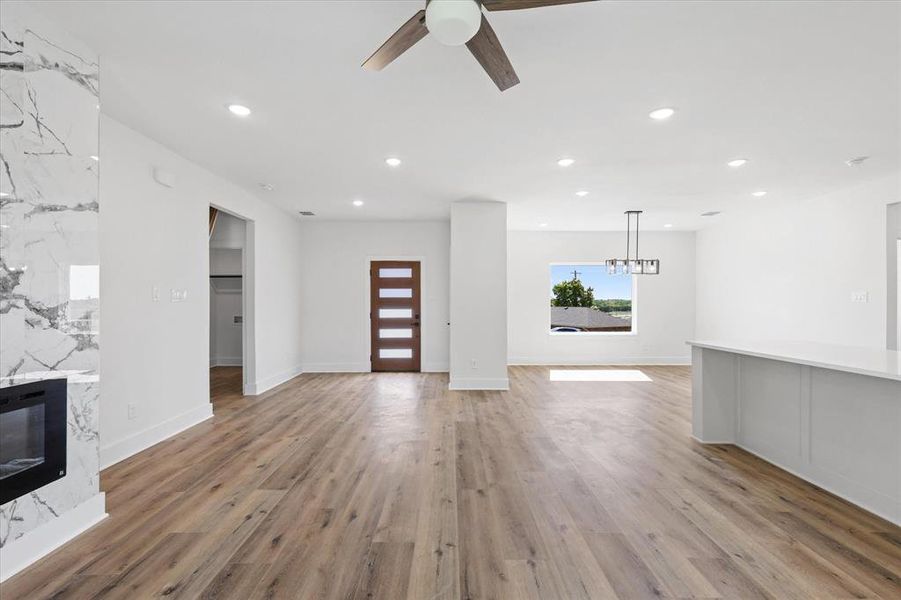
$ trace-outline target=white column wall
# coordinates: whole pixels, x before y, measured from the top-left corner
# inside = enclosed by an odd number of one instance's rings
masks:
[[[507,252],[506,205],[498,202],[461,201],[451,204],[450,309],[450,389],[508,389],[507,363]]]

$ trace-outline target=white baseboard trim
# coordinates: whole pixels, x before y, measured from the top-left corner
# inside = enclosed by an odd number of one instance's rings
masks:
[[[308,373],[367,373],[371,372],[371,364],[368,362],[348,362],[346,363],[305,363],[303,366],[303,372]],[[428,373],[444,373],[449,372],[449,365],[445,362],[437,362],[435,363],[424,363],[421,368],[421,372]]]
[[[503,378],[455,378],[451,377],[449,383],[448,389],[453,390],[497,390],[502,391],[509,390],[509,379],[505,377]]]
[[[304,366],[298,365],[297,366],[272,376],[267,377],[246,385],[244,391],[245,395],[259,395],[305,372]]]
[[[371,371],[371,367],[370,363],[346,362],[348,363],[305,363],[303,367],[303,372],[310,373],[367,373]]]
[[[105,494],[101,492],[48,522],[42,524],[18,538],[7,542],[0,550],[0,582],[4,581],[84,532],[108,516],[105,510]]]
[[[657,366],[691,366],[691,356],[663,356],[661,357],[627,357],[580,359],[553,357],[508,357],[508,366],[605,366],[609,365],[628,366],[652,365]]]
[[[212,404],[206,403],[195,408],[163,422],[145,429],[116,442],[100,448],[100,466],[101,470],[106,468],[206,420],[213,417]]]
[[[702,444],[731,445],[741,449],[782,470],[787,472],[859,507],[879,517],[895,524],[901,526],[901,506],[897,505],[895,500],[882,494],[876,494],[874,499],[861,494],[850,494],[833,483],[825,482],[822,477],[818,477],[815,473],[801,471],[786,465],[781,462],[765,456],[753,449],[735,440],[725,441],[702,440],[691,434],[692,439]]]
[[[735,445],[735,441],[733,440],[728,441],[724,440],[703,440],[699,438],[693,434],[690,434],[690,437],[697,442],[701,444],[708,445]]]
[[[211,358],[210,363],[210,367],[237,366],[242,366],[243,360],[241,357],[219,357],[215,358]]]
[[[735,446],[797,477],[810,483],[871,513],[896,525],[901,526],[901,506],[897,505],[897,500],[883,494],[867,494],[865,490],[855,490],[852,484],[843,489],[833,482],[825,482],[822,477],[812,472],[804,472],[798,469],[790,467],[777,460],[764,456],[757,451],[740,442],[732,442]]]

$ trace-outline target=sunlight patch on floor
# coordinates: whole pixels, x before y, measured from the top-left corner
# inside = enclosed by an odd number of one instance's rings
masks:
[[[585,382],[650,382],[653,380],[639,369],[606,369],[602,370],[580,369],[551,369],[549,377],[550,381]]]

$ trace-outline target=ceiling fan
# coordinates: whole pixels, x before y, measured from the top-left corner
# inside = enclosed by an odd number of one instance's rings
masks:
[[[519,83],[519,79],[514,70],[495,33],[482,12],[482,7],[489,11],[515,10],[585,2],[595,0],[426,0],[426,8],[418,12],[398,29],[384,44],[363,63],[362,68],[369,70],[380,71],[431,32],[442,44],[456,46],[465,44],[498,88],[503,91]]]

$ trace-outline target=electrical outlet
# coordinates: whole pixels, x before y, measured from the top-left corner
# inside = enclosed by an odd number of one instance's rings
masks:
[[[851,293],[851,302],[858,303],[868,303],[869,299],[869,295],[867,291],[855,291]]]
[[[477,362],[477,360],[475,359],[471,359],[471,369],[478,369]]]
[[[134,404],[128,404],[127,407],[127,415],[129,420],[134,420],[137,416],[137,406]]]

